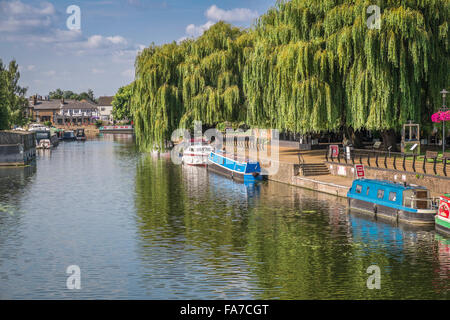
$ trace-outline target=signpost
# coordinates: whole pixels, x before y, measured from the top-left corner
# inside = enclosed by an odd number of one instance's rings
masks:
[[[360,164],[356,164],[358,165],[355,165],[355,169],[357,177],[358,178],[365,178],[365,174],[364,165]]]
[[[330,156],[333,158],[337,158],[339,154],[339,146],[337,145],[330,145]]]

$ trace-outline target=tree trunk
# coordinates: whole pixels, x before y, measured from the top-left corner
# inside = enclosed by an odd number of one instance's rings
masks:
[[[381,133],[382,138],[384,146],[387,151],[388,147],[392,146],[391,151],[394,152],[399,152],[399,151],[397,147],[396,139],[397,135],[395,130],[394,129],[391,129],[387,130],[383,130]]]
[[[343,144],[346,145],[352,144],[355,149],[359,149],[364,147],[362,141],[362,140],[352,127],[346,127],[345,129],[344,127]]]

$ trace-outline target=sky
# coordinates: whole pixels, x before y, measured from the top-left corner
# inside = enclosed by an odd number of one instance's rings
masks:
[[[119,87],[129,84],[134,78],[134,61],[138,52],[153,43],[157,45],[199,36],[217,21],[223,20],[240,27],[246,28],[251,26],[257,17],[276,4],[276,0],[97,0],[90,1],[60,0],[43,1],[37,0],[0,0],[0,58],[5,65],[15,58],[20,68],[20,85],[28,88],[27,95],[39,94],[43,96],[58,88],[79,92],[93,90],[96,97],[115,94]],[[80,11],[79,20],[76,16],[76,11],[67,9],[71,6],[78,6]]]

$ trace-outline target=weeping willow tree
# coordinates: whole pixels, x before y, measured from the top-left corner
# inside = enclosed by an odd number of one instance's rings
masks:
[[[180,44],[173,43],[158,47],[153,45],[145,50],[136,58],[136,79],[134,83],[131,103],[133,107],[132,111],[134,116],[136,135],[138,143],[145,149],[163,146],[162,142],[169,139],[173,131],[180,127],[189,128],[195,120],[201,121],[205,124],[212,126],[225,121],[246,121],[245,100],[242,88],[242,79],[241,75],[245,64],[244,57],[251,45],[251,38],[247,33],[222,21],[212,27],[196,40],[191,39],[184,41]]]
[[[170,137],[171,132],[178,127],[188,127],[195,119],[212,126],[224,121],[237,122],[243,121],[250,125],[302,133],[328,131],[342,131],[355,138],[354,132],[363,129],[383,131],[385,145],[395,145],[391,141],[403,123],[409,120],[427,123],[432,112],[439,106],[439,91],[450,84],[449,66],[450,62],[449,41],[450,2],[446,0],[292,0],[277,2],[276,6],[260,17],[250,30],[240,30],[222,22],[215,25],[198,39],[147,48],[137,58],[132,102],[138,143],[146,149]],[[373,14],[367,10],[372,4],[380,7],[380,28],[371,28],[368,22]]]
[[[293,0],[288,2],[281,2],[258,20],[254,30],[256,34],[255,49],[250,55],[244,74],[244,88],[248,104],[248,119],[251,124],[268,126],[302,133],[342,129],[347,133],[361,129],[382,130],[387,145],[395,145],[391,137],[407,120],[428,121],[431,111],[439,105],[439,91],[450,83],[449,33],[448,28],[450,2],[443,0],[402,1],[398,0],[375,1],[361,0],[348,1],[330,0],[321,1],[309,0]],[[374,3],[381,9],[381,28],[369,28],[368,21],[372,15],[366,11]]]

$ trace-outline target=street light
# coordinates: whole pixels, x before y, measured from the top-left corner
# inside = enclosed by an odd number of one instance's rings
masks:
[[[449,93],[449,92],[444,89],[440,92],[442,94],[443,100],[443,105],[441,109],[438,111],[445,112],[449,111],[449,110],[446,106],[445,102],[446,94]],[[442,137],[442,141],[443,155],[444,157],[445,147],[445,143],[446,145],[445,138],[445,121],[442,121],[443,126]]]

